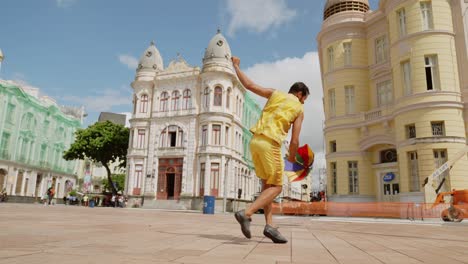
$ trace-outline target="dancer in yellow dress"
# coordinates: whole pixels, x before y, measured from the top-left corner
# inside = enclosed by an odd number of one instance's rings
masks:
[[[291,141],[289,147],[289,155],[288,160],[294,163],[299,143],[299,137],[304,116],[303,105],[309,94],[309,89],[303,82],[297,82],[293,84],[288,93],[273,89],[261,87],[249,79],[240,69],[240,59],[236,57],[232,57],[234,68],[239,79],[245,88],[260,96],[268,99],[258,123],[250,130],[254,134],[250,143],[250,147],[257,177],[261,178],[262,182],[262,191],[260,195],[248,209],[239,211],[235,213],[235,217],[240,224],[242,232],[247,238],[251,238],[250,225],[251,217],[258,209],[263,208],[265,217],[266,225],[264,231],[264,235],[270,238],[275,243],[287,243],[287,239],[280,234],[277,228],[274,228],[272,224],[272,201],[282,192],[282,187],[284,168],[284,163],[281,154],[281,144],[286,137],[292,125],[292,132]]]

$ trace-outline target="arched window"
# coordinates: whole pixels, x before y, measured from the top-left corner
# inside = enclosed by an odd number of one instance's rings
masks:
[[[183,93],[183,102],[182,109],[185,110],[190,109],[192,107],[191,104],[191,91],[189,89],[185,89]]]
[[[227,109],[231,108],[230,107],[231,93],[231,89],[229,88],[227,92],[226,105]]]
[[[163,92],[161,95],[160,102],[160,111],[163,112],[167,112],[168,110],[168,104],[169,96],[167,92]]]
[[[148,102],[148,95],[144,94],[141,96],[140,105],[140,113],[145,113],[147,112]]]
[[[210,103],[210,92],[208,87],[207,86],[204,90],[204,96],[203,103],[204,107],[208,108]]]
[[[172,94],[172,106],[171,110],[174,111],[179,110],[180,95],[179,91],[174,91]]]
[[[133,104],[134,102],[133,109],[133,113],[136,114],[136,110],[138,101],[138,99],[136,95],[134,95]]]
[[[33,114],[29,112],[24,115],[22,121],[21,126],[23,130],[33,130],[36,126],[36,122]]]
[[[160,147],[163,148],[179,147],[183,147],[183,142],[184,134],[183,130],[179,127],[174,125],[173,125],[166,127],[162,132],[160,138]]]
[[[218,86],[218,87],[215,88],[214,95],[214,106],[222,106],[222,88]]]

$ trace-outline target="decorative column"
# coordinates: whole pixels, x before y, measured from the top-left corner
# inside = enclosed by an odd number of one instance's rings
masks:
[[[211,185],[210,182],[211,164],[210,157],[211,156],[207,155],[205,161],[205,167],[204,184],[204,195],[210,195],[211,189],[210,190]]]

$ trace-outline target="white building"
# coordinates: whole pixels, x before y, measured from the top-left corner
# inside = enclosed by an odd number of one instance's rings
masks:
[[[145,203],[152,198],[157,201],[168,200],[200,201],[200,197],[207,195],[219,197],[237,198],[240,189],[242,200],[251,200],[254,193],[259,192],[261,188],[259,179],[255,175],[252,165],[248,145],[252,135],[248,130],[258,120],[261,110],[244,87],[240,84],[232,67],[230,46],[219,30],[209,43],[204,56],[202,68],[190,66],[180,57],[165,67],[161,56],[153,42],[141,57],[134,82],[130,85],[134,88],[133,110],[127,166],[126,194],[146,197]]]

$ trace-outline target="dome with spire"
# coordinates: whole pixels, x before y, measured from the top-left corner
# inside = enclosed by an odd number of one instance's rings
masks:
[[[137,71],[154,71],[154,72],[163,70],[163,60],[160,54],[153,41],[152,41],[150,45],[141,57],[138,66]]]
[[[365,13],[369,11],[370,7],[369,6],[369,1],[367,0],[327,0],[327,1],[324,8],[324,20],[333,15],[341,12],[348,11],[352,11]]]
[[[203,60],[204,64],[207,60],[214,59],[219,59],[226,60],[230,62],[231,58],[231,50],[229,45],[225,37],[222,35],[220,30],[218,29],[217,33],[210,41],[205,53]]]

